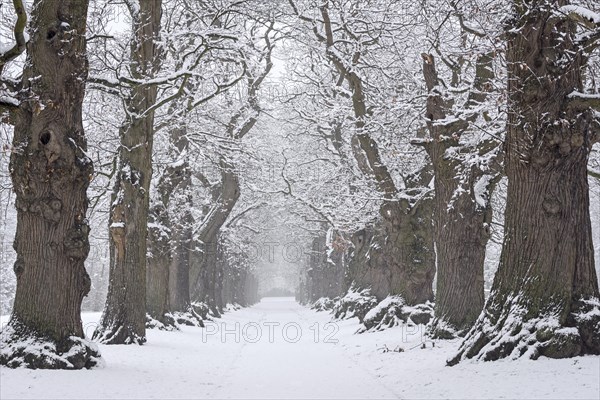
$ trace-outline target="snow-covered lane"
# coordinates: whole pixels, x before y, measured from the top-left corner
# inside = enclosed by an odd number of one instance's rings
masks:
[[[0,399],[48,398],[100,399],[115,398],[478,398],[598,398],[600,391],[600,357],[591,356],[565,360],[507,360],[491,363],[466,362],[454,367],[445,367],[444,362],[457,348],[458,342],[437,342],[436,347],[421,349],[422,331],[419,327],[398,327],[381,332],[356,335],[357,320],[350,320],[329,324],[331,317],[328,313],[318,313],[298,305],[290,298],[269,298],[250,308],[229,312],[205,329],[184,327],[178,332],[148,331],[148,344],[141,346],[99,346],[106,363],[106,368],[87,371],[41,371],[0,369]],[[91,333],[100,314],[87,312],[84,316],[86,332]],[[401,346],[403,352],[383,352],[383,348],[394,349]]]
[[[228,341],[236,340],[231,332],[237,330],[241,332],[242,346],[233,365],[211,396],[217,398],[349,398],[398,398],[397,394],[380,382],[350,356],[344,347],[340,346],[335,324],[330,324],[327,314],[317,314],[298,305],[291,299],[266,299],[252,309],[256,320],[247,320],[247,313],[237,313],[238,320],[233,323],[232,319],[227,320],[227,327],[220,327],[219,330],[229,329],[229,334],[218,339]]]

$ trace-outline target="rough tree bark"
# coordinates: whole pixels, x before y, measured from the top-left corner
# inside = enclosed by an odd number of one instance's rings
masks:
[[[169,266],[172,262],[171,249],[171,234],[169,214],[167,209],[168,205],[168,191],[162,193],[161,188],[163,186],[159,181],[158,188],[161,199],[156,204],[152,206],[149,213],[148,228],[148,251],[149,255],[147,263],[146,280],[146,311],[148,320],[147,327],[156,327],[168,329],[173,325],[173,321],[168,317],[169,309]]]
[[[316,301],[320,298],[325,296],[325,288],[327,284],[325,281],[325,275],[327,260],[326,228],[325,230],[323,226],[312,240],[310,252],[308,259],[308,268],[306,268],[306,284],[304,288],[307,291],[305,295],[308,302],[311,303]]]
[[[195,313],[191,306],[189,287],[190,261],[191,247],[193,243],[193,227],[191,186],[192,170],[186,158],[189,146],[186,123],[182,121],[171,128],[169,134],[174,162],[166,167],[157,185],[158,198],[150,213],[149,235],[148,246],[151,256],[148,260],[147,277],[147,309],[150,325],[157,321],[161,323],[160,328],[169,328],[177,321],[188,324],[192,323],[202,326],[202,318]],[[186,316],[178,317],[183,312]]]
[[[190,208],[191,200],[188,195],[179,206],[184,208],[178,220],[173,221],[172,230],[172,259],[169,272],[169,296],[170,310],[174,312],[191,312],[191,304],[189,288],[190,255],[193,242],[193,219]],[[191,174],[188,173],[183,176],[187,179],[182,184],[182,186],[187,186],[191,185]]]
[[[110,236],[110,280],[107,301],[100,325],[94,335],[95,339],[105,344],[143,344],[146,340],[145,336],[146,308],[146,275],[147,227],[149,208],[149,193],[152,171],[151,165],[154,127],[154,110],[157,94],[157,85],[149,83],[134,84],[126,101],[126,119],[120,129],[119,167],[112,195],[109,226]],[[133,23],[133,35],[130,47],[131,55],[130,69],[133,78],[140,81],[149,79],[156,75],[160,67],[159,51],[157,42],[160,34],[161,0],[143,1],[132,0],[126,2],[130,10]]]
[[[485,310],[467,336],[458,353],[448,364],[454,364],[465,358],[492,360],[512,356],[565,358],[587,353],[600,353],[600,303],[594,260],[589,209],[589,193],[586,168],[591,145],[596,134],[593,129],[594,113],[591,107],[598,108],[598,96],[578,96],[583,89],[582,77],[591,49],[598,45],[600,37],[600,24],[588,21],[565,1],[517,1],[513,7],[513,19],[508,21],[506,33],[508,44],[507,52],[509,111],[505,146],[506,168],[508,184],[504,242],[499,266]],[[584,35],[577,33],[579,23],[595,29],[595,34]]]
[[[484,266],[486,246],[490,236],[490,226],[492,215],[490,200],[493,188],[500,176],[497,165],[499,150],[498,142],[492,139],[474,146],[460,139],[468,133],[471,121],[475,123],[481,113],[478,109],[486,99],[494,75],[492,67],[492,54],[481,54],[477,59],[474,83],[460,118],[454,118],[452,108],[454,101],[443,97],[433,55],[423,54],[423,71],[429,95],[427,100],[426,117],[430,139],[412,142],[425,147],[432,161],[434,173],[435,200],[434,215],[437,264],[437,284],[435,308],[436,317],[431,327],[431,336],[449,339],[457,335],[464,335],[471,327],[484,307]],[[471,154],[477,154],[476,162],[469,158]]]
[[[397,202],[384,203],[381,210],[384,219],[373,226],[366,227],[352,235],[352,248],[348,265],[348,286],[353,282],[360,288],[371,288],[371,294],[381,300],[389,295],[401,295],[409,306],[433,300],[433,280],[435,273],[435,257],[433,239],[433,225],[431,221],[433,213],[433,198],[426,188],[433,177],[430,164],[405,178],[406,196]],[[415,199],[410,202],[407,198]]]
[[[16,46],[0,56],[0,73],[6,63],[26,49],[27,59],[15,101],[0,107],[5,110],[9,105],[10,119],[14,126],[13,150],[10,162],[10,172],[16,196],[17,228],[14,245],[17,255],[14,269],[17,279],[17,287],[12,316],[1,337],[0,364],[14,367],[72,369],[91,368],[101,360],[96,347],[85,340],[81,320],[81,302],[90,290],[90,279],[84,267],[89,251],[87,213],[88,200],[86,191],[93,173],[92,161],[86,155],[87,146],[82,123],[82,105],[88,71],[85,34],[88,2],[80,0],[65,1],[37,0],[32,6],[31,37],[25,45],[26,14],[22,1],[14,0],[14,6],[18,19],[15,29]]]

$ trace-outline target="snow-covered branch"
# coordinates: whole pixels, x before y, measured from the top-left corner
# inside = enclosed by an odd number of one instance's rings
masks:
[[[568,95],[569,101],[569,105],[575,109],[583,111],[587,110],[591,108],[600,112],[600,93],[583,93],[575,91]]]

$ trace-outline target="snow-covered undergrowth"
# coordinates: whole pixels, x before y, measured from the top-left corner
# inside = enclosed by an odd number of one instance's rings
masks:
[[[148,331],[148,342],[142,346],[98,346],[106,363],[105,368],[76,371],[56,371],[0,368],[0,399],[53,398],[80,399],[173,398],[454,398],[489,399],[508,398],[597,398],[600,388],[600,356],[590,356],[559,360],[541,358],[536,361],[525,359],[486,362],[464,361],[453,367],[446,367],[444,362],[458,350],[459,341],[436,341],[433,348],[428,342],[424,349],[422,343],[426,340],[424,327],[403,325],[381,331],[360,335],[355,334],[359,321],[355,318],[337,321],[331,326],[331,314],[302,307],[289,298],[270,298],[252,307],[229,312],[206,328],[182,326],[181,330],[170,332],[155,330]],[[86,333],[92,333],[100,313],[87,313],[83,315]],[[256,326],[261,327],[261,335],[256,339]],[[269,325],[273,327],[273,334],[269,336]],[[398,348],[403,352],[389,351]]]

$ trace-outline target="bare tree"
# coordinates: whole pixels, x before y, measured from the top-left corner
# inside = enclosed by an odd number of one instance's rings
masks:
[[[130,48],[130,63],[131,79],[126,78],[130,86],[124,101],[126,119],[120,129],[119,165],[111,199],[110,222],[110,280],[107,300],[101,323],[93,336],[104,344],[145,343],[146,301],[146,243],[150,185],[152,173],[152,154],[154,130],[154,115],[156,108],[158,85],[148,81],[157,75],[161,65],[158,44],[161,26],[162,0],[149,1],[127,0],[126,4],[131,16],[133,33]]]
[[[222,154],[218,158],[218,168],[220,172],[220,183],[211,186],[214,203],[207,212],[203,220],[195,233],[195,238],[204,250],[202,256],[193,263],[191,283],[192,297],[197,301],[206,302],[214,313],[219,314],[222,297],[223,271],[218,269],[219,265],[217,258],[219,250],[218,241],[221,230],[226,222],[239,199],[241,191],[238,173],[232,157]],[[251,44],[258,55],[253,65],[248,65],[249,60],[243,60],[245,75],[242,83],[245,87],[242,104],[233,114],[225,124],[225,138],[239,142],[254,128],[262,111],[259,96],[261,86],[273,67],[272,54],[275,44],[273,28],[276,21],[272,18],[267,18],[254,24],[249,37],[254,37],[263,29],[259,45]]]
[[[369,287],[379,299],[391,294],[400,294],[408,304],[418,304],[434,298],[432,284],[435,271],[435,258],[433,244],[433,227],[431,223],[432,203],[427,189],[419,191],[428,184],[431,177],[429,165],[405,181],[406,191],[399,190],[381,155],[377,141],[372,137],[373,106],[368,104],[366,79],[362,73],[363,61],[371,47],[379,47],[381,33],[393,25],[385,19],[381,20],[375,14],[372,18],[373,27],[363,30],[364,19],[369,15],[357,15],[358,7],[347,9],[347,5],[336,1],[325,1],[315,9],[301,9],[296,2],[289,0],[294,13],[303,23],[308,25],[324,52],[327,60],[339,74],[339,82],[345,84],[348,90],[347,100],[351,101],[354,125],[351,140],[353,154],[361,173],[373,180],[377,193],[383,198],[380,208],[381,222],[353,234],[354,254],[353,259],[349,264],[349,272],[359,286]]]

